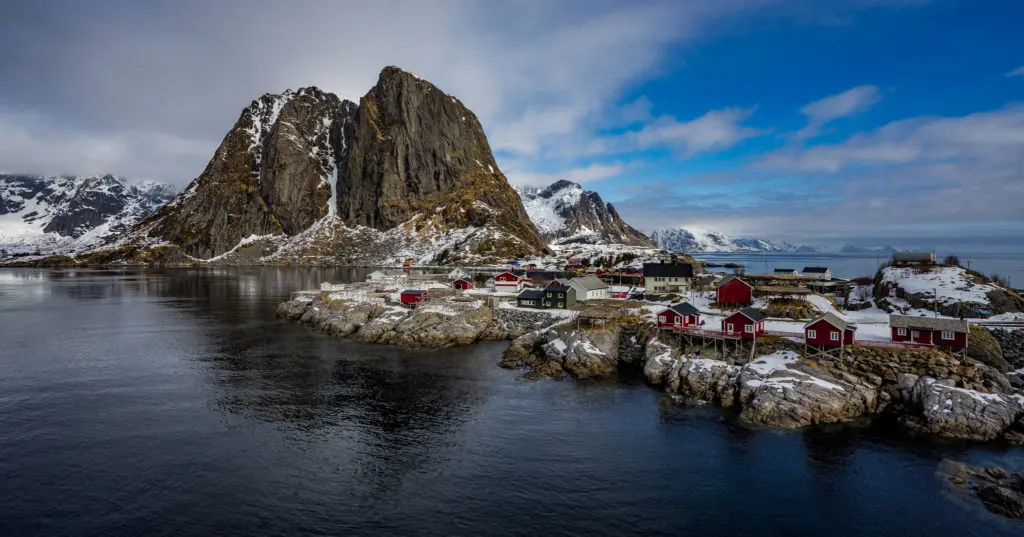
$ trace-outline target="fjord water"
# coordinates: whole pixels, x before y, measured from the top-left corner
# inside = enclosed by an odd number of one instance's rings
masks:
[[[947,485],[936,469],[943,458],[1024,468],[1024,451],[911,437],[885,425],[784,432],[745,430],[719,409],[678,407],[629,372],[604,382],[528,381],[496,365],[505,343],[429,352],[361,345],[332,338],[274,318],[274,306],[292,290],[362,276],[359,270],[240,268],[157,272],[0,270],[0,535],[174,535],[824,535],[1020,535],[1024,526],[987,513],[979,503]]]

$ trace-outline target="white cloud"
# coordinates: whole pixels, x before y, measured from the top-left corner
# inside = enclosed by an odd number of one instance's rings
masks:
[[[871,85],[862,85],[808,104],[800,110],[808,119],[807,125],[795,134],[795,139],[802,139],[812,138],[820,134],[822,128],[834,120],[855,115],[863,112],[881,100],[879,88]]]
[[[627,168],[626,164],[616,163],[614,164],[591,164],[587,166],[567,169],[556,172],[544,173],[537,173],[525,171],[510,171],[505,173],[511,183],[521,186],[546,186],[558,180],[563,179],[583,184],[602,180],[621,175]]]
[[[642,130],[631,135],[640,148],[664,147],[674,149],[684,156],[691,156],[698,153],[725,150],[746,139],[766,133],[766,131],[741,124],[753,114],[754,109],[729,108],[721,110],[711,111],[700,117],[683,123],[672,116],[663,116],[645,126]]]
[[[1006,75],[1007,77],[1024,76],[1024,65],[1013,70],[1009,71]]]

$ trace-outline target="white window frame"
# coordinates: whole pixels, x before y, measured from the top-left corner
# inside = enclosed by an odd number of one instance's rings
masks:
[[[906,336],[907,334],[907,329],[902,327],[898,328],[897,329],[897,335],[902,336]]]
[[[744,332],[749,333],[754,333],[755,325],[751,324],[749,324],[744,326]]]
[[[675,317],[674,318],[674,324],[677,325],[681,325],[683,324],[682,321],[683,320],[681,316],[677,316]]]
[[[665,315],[660,315],[658,318],[658,319],[660,323],[664,323],[667,322],[667,319]]]
[[[839,332],[834,331],[830,331],[830,340],[836,342],[840,341]]]
[[[811,329],[807,331],[807,338],[810,339],[816,339],[817,335],[816,334],[816,330],[812,329]]]
[[[955,339],[955,334],[951,331],[942,331],[941,335],[941,339],[943,340],[950,341]]]
[[[726,326],[726,331],[729,333],[733,333],[733,326],[735,326],[731,323],[727,323]]]
[[[912,330],[911,333],[911,341],[916,340],[920,338],[920,332],[916,330]]]
[[[563,308],[565,307],[565,303],[563,302],[558,302],[556,307]]]

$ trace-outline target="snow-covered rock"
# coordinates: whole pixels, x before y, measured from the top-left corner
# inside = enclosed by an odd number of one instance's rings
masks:
[[[610,203],[605,203],[597,193],[583,189],[579,184],[564,180],[560,180],[543,189],[524,187],[517,188],[527,214],[537,229],[546,240],[555,243],[623,244],[637,246],[653,246],[653,242],[645,235],[624,222]]]
[[[174,186],[148,181],[133,185],[123,179],[110,176],[64,176],[48,177],[25,175],[0,175],[0,247],[11,253],[27,251],[40,251],[44,253],[78,250],[99,246],[121,234],[174,196]]]

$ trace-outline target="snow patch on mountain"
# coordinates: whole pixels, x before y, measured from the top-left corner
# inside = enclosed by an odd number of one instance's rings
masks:
[[[649,247],[654,245],[646,236],[623,221],[613,206],[604,202],[596,192],[584,190],[579,184],[564,180],[560,180],[544,188],[517,187],[527,214],[543,238],[553,245],[576,243],[599,244],[622,244]]]
[[[673,229],[657,230],[651,234],[651,239],[664,249],[673,251],[682,252],[724,253],[743,252],[813,252],[817,250],[807,245],[794,245],[786,242],[776,243],[765,240],[753,238],[734,238],[720,232],[712,231],[691,227],[681,227]]]

